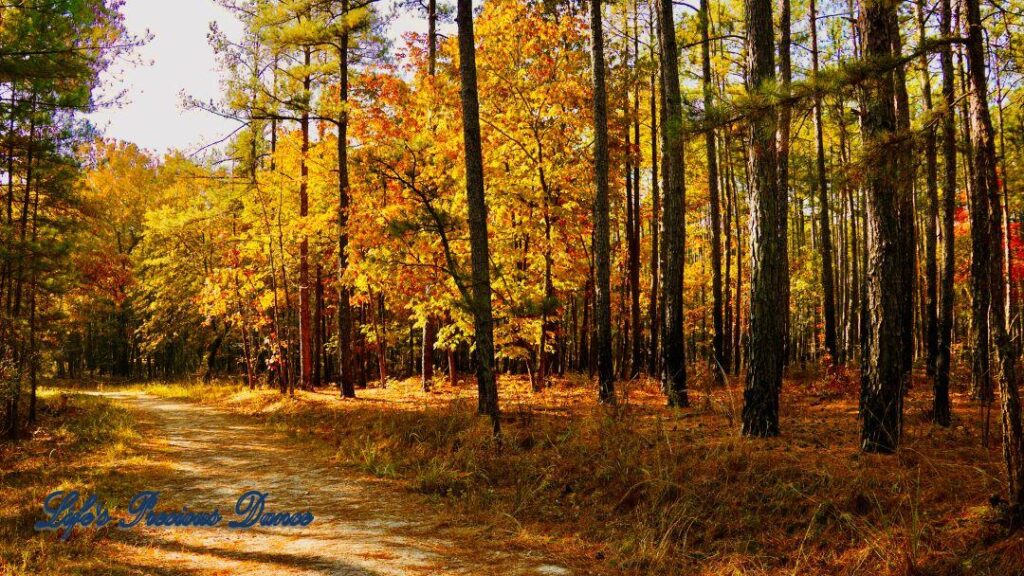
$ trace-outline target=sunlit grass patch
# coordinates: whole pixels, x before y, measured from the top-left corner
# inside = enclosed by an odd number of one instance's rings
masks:
[[[187,380],[161,381],[148,382],[137,387],[143,391],[154,395],[166,398],[185,399],[206,402],[218,401],[248,390],[243,385],[226,382],[204,382],[199,379],[189,379]]]
[[[31,438],[15,443],[0,443],[0,501],[3,505],[0,515],[0,574],[10,575],[66,574],[78,571],[101,570],[106,561],[103,545],[110,531],[77,530],[68,542],[59,542],[53,532],[40,533],[34,530],[34,523],[41,518],[42,499],[53,490],[78,490],[83,494],[95,493],[107,498],[108,509],[115,508],[143,484],[139,470],[151,467],[150,456],[139,451],[140,435],[135,418],[131,412],[101,397],[43,388],[39,393],[39,422]]]
[[[485,549],[501,546],[539,549],[584,573],[670,574],[867,574],[883,576],[914,573],[955,574],[1012,574],[1024,571],[1022,549],[1003,541],[989,521],[987,498],[1002,489],[998,447],[981,448],[977,408],[960,394],[953,428],[938,429],[921,416],[928,405],[927,386],[917,386],[907,403],[906,441],[897,456],[865,455],[857,449],[856,397],[797,379],[784,386],[783,437],[765,440],[740,439],[736,414],[742,394],[736,387],[725,389],[694,385],[691,410],[668,410],[655,381],[622,382],[619,406],[612,408],[596,405],[591,384],[584,378],[554,381],[551,387],[534,394],[525,378],[502,377],[503,434],[500,443],[493,439],[487,420],[476,415],[475,391],[470,382],[455,388],[444,385],[424,394],[417,379],[389,383],[388,388],[360,390],[356,400],[338,398],[337,390],[296,391],[293,397],[268,388],[252,391],[236,384],[163,384],[152,389],[156,394],[202,401],[232,411],[256,416],[270,428],[287,433],[305,453],[318,455],[391,486],[423,495],[448,526],[477,526],[463,545]],[[992,546],[1011,551],[1010,555],[991,555]]]

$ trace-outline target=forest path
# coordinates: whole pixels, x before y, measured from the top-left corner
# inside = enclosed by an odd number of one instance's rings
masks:
[[[120,557],[149,574],[226,574],[267,575],[518,574],[557,575],[571,572],[536,555],[495,550],[482,553],[476,545],[471,553],[455,543],[466,538],[463,527],[446,526],[421,513],[409,512],[410,504],[386,484],[350,477],[312,450],[249,419],[190,402],[159,398],[136,391],[92,391],[134,411],[144,430],[143,451],[168,467],[156,485],[144,489],[162,491],[157,510],[180,511],[183,504],[193,511],[220,510],[223,519],[217,527],[191,528],[134,528],[109,543],[119,552],[110,556],[112,564]],[[249,489],[267,493],[266,511],[312,512],[316,519],[307,527],[229,529],[226,523],[237,518],[234,513],[235,501]],[[115,514],[127,515],[127,503],[119,506]]]

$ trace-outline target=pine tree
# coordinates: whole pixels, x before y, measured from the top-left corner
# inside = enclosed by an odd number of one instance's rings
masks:
[[[590,11],[590,20],[592,40],[591,47],[594,89],[593,108],[595,139],[594,147],[595,185],[593,247],[595,278],[595,341],[599,387],[599,399],[605,403],[615,403],[611,332],[610,271],[608,174],[609,170],[608,147],[607,93],[605,85],[605,64],[602,22],[601,0],[591,0]]]
[[[687,386],[683,316],[683,288],[685,241],[685,172],[681,97],[679,83],[678,52],[675,31],[674,9],[670,0],[659,0],[659,38],[661,50],[661,80],[664,103],[664,116],[661,123],[663,192],[663,202],[661,234],[662,268],[661,297],[663,301],[662,334],[662,383],[671,407],[685,407],[689,405]]]
[[[788,257],[785,235],[778,233],[784,225],[787,209],[786,192],[780,187],[776,133],[778,121],[775,110],[755,111],[749,120],[749,159],[751,191],[750,226],[752,241],[750,295],[750,348],[742,417],[742,433],[747,436],[764,437],[779,435],[779,399],[786,347]],[[775,80],[773,21],[771,2],[767,0],[746,0],[745,7],[747,58],[747,90],[751,98],[766,98],[768,90]]]
[[[496,381],[494,371],[494,350],[487,222],[487,207],[484,194],[484,181],[482,147],[481,143],[472,6],[471,0],[458,0],[457,9],[460,85],[466,177],[466,192],[469,211],[469,224],[471,251],[472,302],[471,307],[474,319],[474,334],[479,394],[479,412],[490,416],[495,437],[500,433],[500,417]]]
[[[900,279],[907,273],[901,254],[900,205],[900,159],[897,112],[897,75],[890,63],[899,55],[893,51],[898,44],[897,5],[883,0],[867,0],[861,7],[860,19],[864,41],[863,58],[866,64],[875,68],[865,84],[865,109],[863,119],[869,242],[868,305],[872,330],[868,336],[862,396],[862,450],[869,452],[894,452],[898,446],[902,429],[903,399],[909,374],[904,369],[904,324],[906,311],[911,305],[911,297]]]

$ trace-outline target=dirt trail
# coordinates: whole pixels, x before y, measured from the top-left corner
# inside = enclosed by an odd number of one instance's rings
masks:
[[[122,559],[143,574],[343,575],[442,574],[534,574],[554,576],[571,572],[536,555],[495,550],[481,557],[478,545],[471,558],[463,556],[453,534],[458,528],[440,526],[426,518],[410,518],[400,492],[369,481],[349,477],[309,452],[303,453],[302,446],[247,419],[188,402],[157,398],[137,391],[95,392],[135,411],[147,425],[146,451],[154,450],[172,467],[151,490],[161,490],[159,509],[173,511],[186,504],[191,511],[218,508],[224,518],[219,526],[208,528],[135,528],[111,540],[113,565]],[[228,529],[227,522],[235,518],[234,503],[248,489],[268,493],[266,511],[311,511],[316,519],[306,528],[268,528]],[[124,504],[114,514],[128,514]]]

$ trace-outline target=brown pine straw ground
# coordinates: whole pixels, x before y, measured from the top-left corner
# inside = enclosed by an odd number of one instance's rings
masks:
[[[300,391],[290,398],[268,389],[251,392],[237,384],[165,383],[143,387],[149,394],[187,399],[250,417],[269,431],[294,437],[296,453],[363,478],[376,478],[377,489],[403,495],[411,514],[430,515],[437,525],[465,531],[466,551],[483,555],[490,549],[537,551],[577,574],[893,574],[1024,574],[1024,533],[1008,534],[994,519],[989,497],[1004,492],[996,403],[989,446],[982,447],[982,411],[959,388],[953,393],[954,423],[946,430],[929,422],[930,382],[918,375],[907,399],[903,445],[895,456],[869,455],[858,451],[857,378],[853,372],[788,377],[782,391],[781,438],[746,440],[738,436],[742,381],[732,378],[728,387],[709,389],[700,375],[691,378],[691,409],[668,410],[655,381],[619,382],[620,402],[613,410],[596,404],[592,384],[584,377],[562,377],[540,393],[531,393],[526,378],[502,376],[503,442],[494,444],[486,420],[475,415],[475,384],[469,376],[453,390],[439,377],[432,392],[421,392],[418,379],[389,383],[386,389],[359,390],[357,400],[340,400],[335,390]]]

